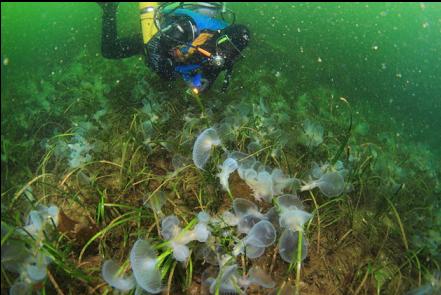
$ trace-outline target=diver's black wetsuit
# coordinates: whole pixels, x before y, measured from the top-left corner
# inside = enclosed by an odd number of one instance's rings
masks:
[[[140,54],[143,54],[144,45],[142,41],[142,35],[138,34],[127,38],[117,38],[117,23],[116,19],[117,5],[112,4],[102,5],[103,12],[102,25],[102,43],[101,45],[102,55],[107,58],[113,59],[117,59],[129,57]]]
[[[173,36],[173,31],[166,36],[156,33],[148,43],[144,45],[141,34],[137,34],[130,37],[122,38],[118,38],[117,33],[117,25],[116,14],[118,5],[114,3],[102,4],[101,6],[103,10],[102,29],[102,55],[107,58],[113,59],[117,59],[129,57],[140,54],[145,55],[148,66],[158,74],[162,79],[171,80],[175,79],[179,75],[174,71],[177,65],[185,64],[175,60],[171,53],[171,49],[181,44],[190,42],[189,37],[176,30],[177,35]],[[192,59],[192,63],[201,63],[201,68],[204,78],[208,80],[210,87],[222,71],[226,71],[223,90],[228,86],[229,79],[231,76],[233,65],[241,50],[247,46],[248,40],[244,44],[238,43],[228,50],[224,50],[225,57],[225,64],[221,67],[214,67],[207,63],[203,63],[201,57],[195,56]],[[222,33],[229,33],[233,35],[248,34],[247,30],[244,26],[236,25],[228,27],[220,32],[216,32],[216,36]],[[178,16],[174,21],[184,27],[189,23],[189,20]],[[209,49],[215,49],[216,45],[215,43],[217,38],[213,38],[203,45]]]
[[[117,59],[129,57],[136,55],[145,55],[147,63],[161,78],[169,80],[175,78],[173,65],[170,59],[167,58],[168,52],[165,51],[170,47],[160,43],[160,35],[156,34],[145,47],[141,34],[136,34],[130,37],[118,38],[117,33],[117,21],[116,19],[117,5],[113,3],[102,5],[103,10],[102,27],[102,43],[101,48],[103,56],[110,59]],[[146,55],[148,51],[149,56]]]

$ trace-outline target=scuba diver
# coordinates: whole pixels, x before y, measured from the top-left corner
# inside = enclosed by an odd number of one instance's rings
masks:
[[[234,24],[235,17],[233,13],[225,7],[225,3],[219,2],[139,2],[142,33],[130,37],[118,38],[117,33],[116,16],[118,3],[108,2],[99,3],[103,11],[102,28],[102,55],[107,58],[118,59],[141,54],[145,56],[147,65],[162,78],[170,81],[182,77],[189,87],[190,94],[198,94],[210,88],[221,72],[225,72],[222,91],[226,90],[231,79],[234,63],[243,56],[241,52],[247,47],[250,37],[250,33],[246,26]],[[228,14],[233,20],[230,25],[226,20]]]

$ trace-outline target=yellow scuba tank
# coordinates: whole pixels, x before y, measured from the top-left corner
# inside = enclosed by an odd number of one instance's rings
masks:
[[[154,23],[154,18],[155,10],[158,6],[160,2],[139,2],[140,16],[142,32],[143,40],[144,44],[148,43],[149,40],[157,33],[157,29]]]

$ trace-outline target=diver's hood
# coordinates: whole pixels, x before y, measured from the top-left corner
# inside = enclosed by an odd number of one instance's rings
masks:
[[[246,26],[242,25],[231,25],[224,30],[223,33],[228,36],[231,41],[236,49],[237,50],[241,51],[247,47],[250,39],[250,32]]]

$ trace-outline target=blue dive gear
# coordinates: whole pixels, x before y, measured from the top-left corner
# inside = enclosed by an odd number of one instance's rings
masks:
[[[214,31],[221,30],[225,29],[228,25],[225,21],[218,19],[213,18],[196,12],[188,9],[182,9],[181,8],[174,10],[171,14],[171,15],[182,16],[187,16],[191,18],[194,22],[196,27],[196,35],[199,35],[202,31],[207,30]]]
[[[179,8],[171,11],[169,15],[178,16],[186,16],[190,17],[193,21],[195,25],[196,32],[196,36],[200,34],[204,30],[216,31],[225,29],[228,25],[228,23],[222,20],[210,17],[211,16],[204,15],[188,9]],[[190,65],[180,65],[175,67],[175,71],[182,76],[184,80],[189,86],[193,92],[199,93],[207,88],[208,80],[203,77],[202,73],[198,71],[202,66],[199,64],[192,64]],[[184,52],[189,50],[193,46],[190,44],[180,49]]]
[[[175,67],[175,71],[180,74],[183,78],[183,79],[188,85],[194,93],[199,93],[203,91],[207,87],[207,83],[208,81],[203,77],[202,73],[198,72],[198,71],[201,67],[201,65],[196,64],[192,64],[190,65],[182,65]]]

